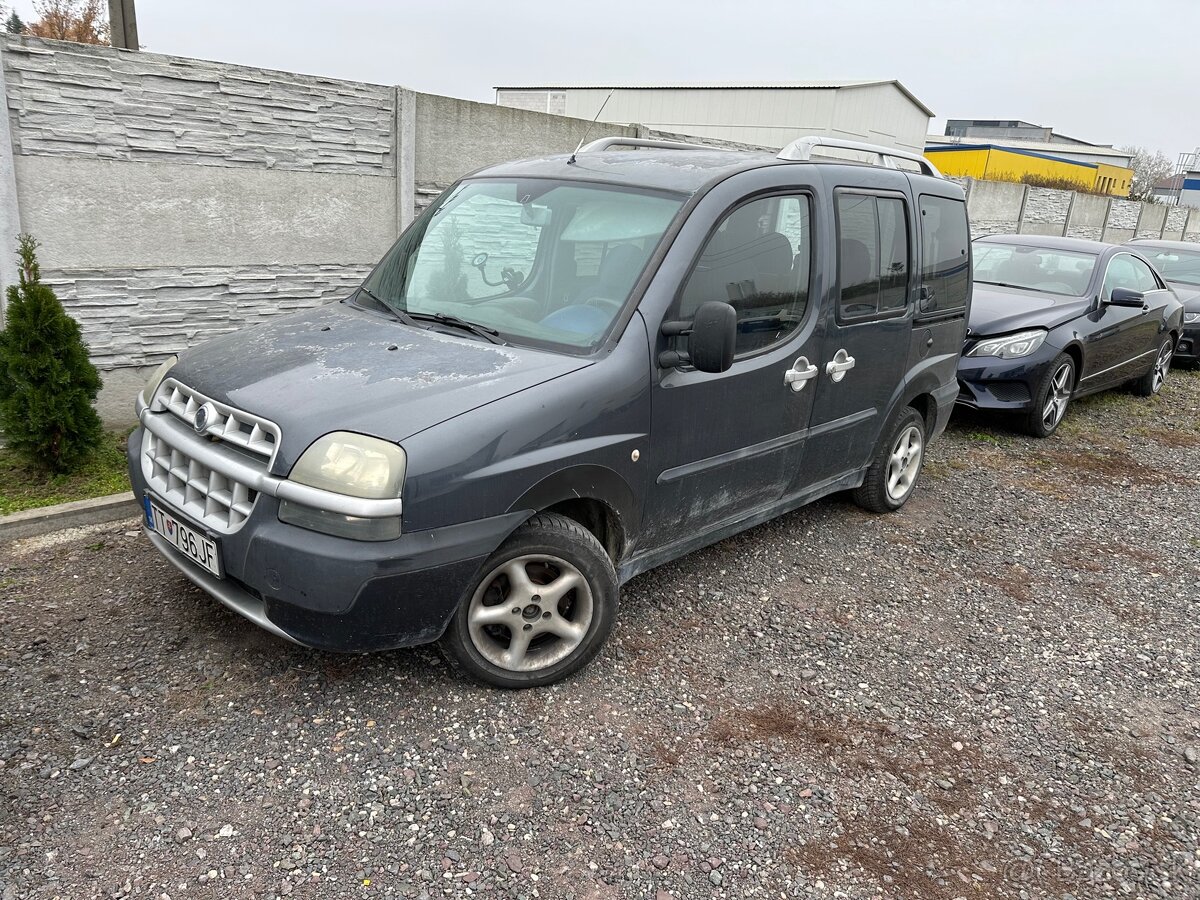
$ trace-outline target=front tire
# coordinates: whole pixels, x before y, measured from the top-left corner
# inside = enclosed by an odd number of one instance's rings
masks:
[[[1074,360],[1069,354],[1060,354],[1051,364],[1034,394],[1032,405],[1024,419],[1023,430],[1034,437],[1046,438],[1055,432],[1065,416],[1074,390],[1076,374]]]
[[[922,467],[926,432],[924,419],[914,408],[906,407],[885,434],[879,445],[862,485],[852,492],[853,499],[857,505],[871,512],[880,513],[895,511],[905,504],[915,488]]]
[[[1150,397],[1156,395],[1162,388],[1169,372],[1173,354],[1173,343],[1169,335],[1163,337],[1158,349],[1153,366],[1145,375],[1133,382],[1133,390],[1136,395],[1144,397]]]
[[[506,688],[538,687],[560,681],[583,667],[596,655],[613,628],[620,594],[614,566],[598,539],[576,522],[558,514],[542,513],[529,519],[486,561],[474,586],[460,604],[441,643],[450,661],[473,679],[488,685]]]

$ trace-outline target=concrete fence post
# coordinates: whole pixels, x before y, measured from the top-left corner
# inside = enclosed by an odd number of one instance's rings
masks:
[[[1106,202],[1105,211],[1101,231],[1100,240],[1105,241],[1109,225],[1112,209],[1113,201],[1110,197]]]
[[[415,119],[416,93],[412,90],[397,86],[394,90],[394,102],[395,116],[393,128],[393,141],[395,169],[396,237],[415,219]]]
[[[1133,238],[1137,239],[1140,227],[1147,204],[1143,202],[1138,205],[1138,212],[1133,231]]]
[[[21,222],[14,164],[14,150],[10,122],[4,70],[4,51],[0,45],[0,325],[4,324],[6,287],[17,282],[18,272],[15,254],[18,236],[21,231]]]
[[[1170,215],[1170,207],[1164,212],[1160,229],[1159,238],[1160,240],[1164,238],[1166,234]]]
[[[1072,214],[1078,192],[1072,191],[1070,197],[1064,220],[1061,236],[1068,237]]]
[[[1026,184],[1023,189],[1017,221],[1015,234],[1021,234],[1023,228],[1030,187]]]

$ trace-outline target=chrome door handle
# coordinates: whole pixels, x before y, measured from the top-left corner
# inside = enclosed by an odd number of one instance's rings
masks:
[[[845,377],[845,373],[856,366],[856,361],[854,357],[849,356],[847,352],[843,349],[839,349],[836,353],[831,361],[826,364],[826,372],[834,383],[840,382]]]
[[[811,365],[805,356],[799,356],[795,362],[792,368],[785,372],[785,384],[789,385],[793,391],[800,392],[805,386],[806,382],[816,377],[818,373],[817,366]]]

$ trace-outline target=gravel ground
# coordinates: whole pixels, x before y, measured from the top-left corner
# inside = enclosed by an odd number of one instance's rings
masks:
[[[1154,402],[1116,393],[1076,404],[1058,437],[1039,443],[977,417],[960,418],[931,452],[921,489],[901,514],[876,518],[832,498],[631,581],[611,645],[580,677],[550,689],[508,694],[461,683],[431,650],[348,657],[296,649],[248,626],[191,587],[127,523],[35,539],[0,550],[0,885],[2,897],[298,898],[491,896],[524,898],[875,897],[1200,897],[1200,527],[1200,373],[1177,373]]]

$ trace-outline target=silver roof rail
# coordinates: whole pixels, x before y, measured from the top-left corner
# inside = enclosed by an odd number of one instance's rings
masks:
[[[581,147],[578,152],[600,152],[615,147],[650,148],[682,150],[706,150],[721,149],[704,145],[666,140],[634,138],[615,136],[609,136],[595,140]]]
[[[875,155],[878,159],[878,164],[885,167],[896,169],[895,159],[903,159],[917,164],[924,174],[936,177],[942,177],[940,172],[931,162],[921,155],[870,143],[839,139],[822,136],[806,136],[792,142],[782,149],[778,155],[778,159],[790,161],[809,161],[816,147],[851,150]]]

